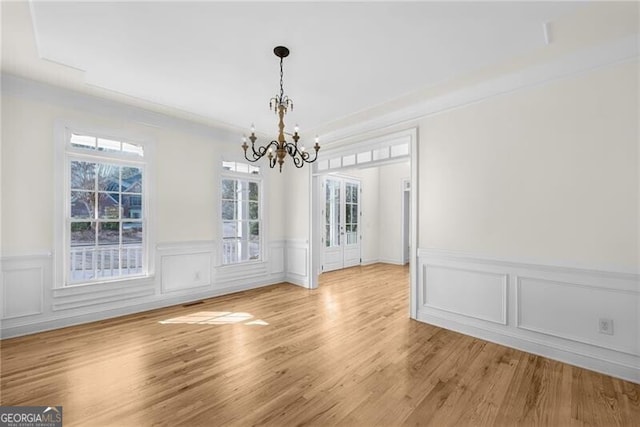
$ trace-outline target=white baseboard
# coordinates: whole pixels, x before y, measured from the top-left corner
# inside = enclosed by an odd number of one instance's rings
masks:
[[[7,338],[90,322],[217,296],[285,282],[284,259],[284,242],[276,241],[270,243],[269,260],[226,266],[216,265],[216,241],[191,241],[187,242],[164,242],[157,245],[155,253],[157,269],[153,275],[127,280],[76,286],[55,287],[52,273],[54,260],[49,251],[18,254],[4,254],[0,259],[0,338]],[[305,285],[301,280],[298,284]]]
[[[457,321],[419,312],[417,320],[491,342],[552,359],[572,365],[602,373],[636,383],[640,383],[640,371],[637,366],[625,364],[620,362],[586,354],[581,354],[571,350],[562,348],[539,341],[532,341],[528,339],[486,329]]]
[[[381,258],[376,262],[389,264],[396,265],[405,265],[405,263],[404,261],[400,259],[385,258]]]
[[[124,307],[102,311],[89,313],[73,316],[68,316],[38,320],[30,323],[7,327],[3,327],[1,331],[1,339],[9,338],[37,333],[71,326],[113,318],[176,305],[225,295],[248,290],[269,286],[280,283],[280,280],[272,283],[268,282],[259,284],[254,283],[234,286],[186,295],[166,298],[145,303],[132,305]]]
[[[418,256],[417,316],[419,320],[480,338],[635,382],[640,384],[640,326],[638,321],[640,302],[640,275],[623,271],[607,271],[577,268],[556,263],[547,265],[525,263],[512,260],[491,258],[447,251],[419,249]],[[613,321],[613,334],[604,334],[598,330],[600,318]]]

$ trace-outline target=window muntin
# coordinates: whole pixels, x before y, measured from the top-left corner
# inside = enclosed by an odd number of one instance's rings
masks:
[[[221,211],[222,233],[222,264],[225,265],[260,260],[262,252],[262,196],[261,191],[262,179],[254,177],[260,173],[259,167],[237,162],[223,162],[223,173],[221,181]]]
[[[67,173],[64,259],[66,284],[79,284],[147,275],[147,238],[146,201],[144,150],[141,145],[111,139],[71,133],[67,140],[67,152],[65,166]]]

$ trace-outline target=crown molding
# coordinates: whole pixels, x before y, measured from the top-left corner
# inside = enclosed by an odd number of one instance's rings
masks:
[[[403,124],[410,124],[425,117],[486,100],[490,98],[541,85],[619,63],[637,59],[640,55],[638,34],[621,38],[574,52],[558,59],[484,81],[480,83],[450,92],[444,95],[427,99],[421,102],[366,120],[342,127],[322,134],[322,139],[332,146],[339,145],[342,141],[364,134]]]
[[[14,96],[52,104],[135,123],[144,126],[155,128],[168,128],[182,131],[218,142],[234,143],[239,141],[242,131],[218,127],[162,113],[120,102],[25,78],[4,72],[0,75],[2,95]]]

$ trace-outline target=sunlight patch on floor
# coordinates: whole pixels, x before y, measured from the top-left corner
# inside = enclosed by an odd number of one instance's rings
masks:
[[[249,313],[243,312],[209,312],[203,311],[173,318],[161,321],[158,323],[165,324],[206,324],[215,325],[236,324],[244,322],[245,325],[252,325],[265,326],[270,324],[262,319],[249,320],[255,317]]]

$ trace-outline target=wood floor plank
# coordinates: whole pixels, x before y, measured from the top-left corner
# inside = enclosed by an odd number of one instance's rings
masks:
[[[254,425],[287,426],[301,425],[388,426],[402,425],[463,426],[489,425],[506,426],[636,426],[640,417],[640,385],[623,381],[408,319],[409,276],[407,267],[378,264],[322,274],[317,291],[284,284],[209,299],[195,305],[170,307],[69,328],[0,341],[0,404],[5,405],[63,405],[64,426],[241,426]],[[236,314],[220,318],[220,312]]]

